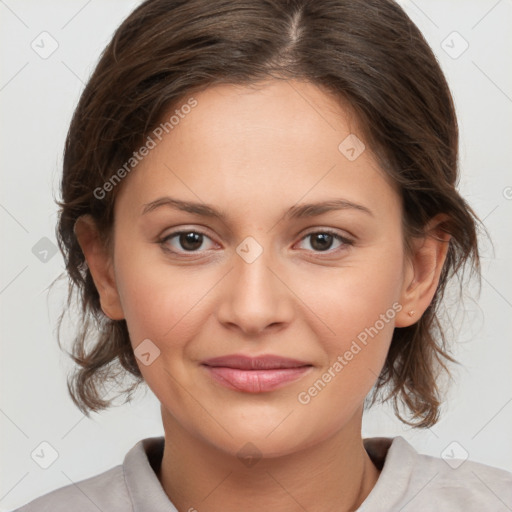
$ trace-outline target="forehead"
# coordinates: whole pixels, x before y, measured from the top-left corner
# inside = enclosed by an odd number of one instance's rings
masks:
[[[285,159],[294,160],[300,154],[306,154],[313,144],[320,150],[327,150],[326,156],[333,155],[338,156],[338,144],[345,135],[361,131],[356,117],[348,103],[324,92],[317,86],[310,83],[293,80],[272,80],[266,82],[245,86],[226,84],[211,87],[194,96],[198,103],[191,115],[185,117],[179,124],[189,127],[189,130],[175,130],[177,141],[190,142],[191,136],[205,144],[207,149],[219,152],[229,150],[230,154],[244,160],[256,153],[258,158],[265,157],[259,149],[265,148],[273,151],[272,156],[274,162],[278,152]]]
[[[124,197],[142,213],[143,204],[165,193],[191,200],[218,203],[223,207],[230,205],[244,209],[267,205],[273,200],[294,204],[302,198],[312,201],[325,196],[348,195],[350,200],[364,200],[382,203],[382,208],[389,208],[387,201],[397,201],[388,179],[367,147],[357,156],[364,146],[364,137],[356,117],[349,106],[311,83],[273,80],[256,86],[217,85],[192,95],[196,103],[193,108],[181,108],[190,102],[188,96],[163,117],[163,124],[173,116],[172,128],[159,139],[153,137],[156,144],[126,179],[115,203],[122,202]],[[357,157],[345,151],[353,145]]]

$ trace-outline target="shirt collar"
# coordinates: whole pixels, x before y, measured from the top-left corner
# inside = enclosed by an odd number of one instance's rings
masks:
[[[357,512],[363,512],[367,510],[389,509],[400,500],[408,486],[411,469],[417,456],[416,450],[403,438],[399,436],[394,438],[364,438],[364,446],[373,462],[381,471],[376,484]],[[129,494],[133,504],[133,512],[178,512],[166,494],[155,472],[162,462],[165,438],[162,436],[147,438],[140,441],[126,454],[123,464],[124,475]]]
[[[163,436],[147,438],[140,441],[126,454],[123,465],[125,480],[133,506],[133,512],[177,512],[177,510],[167,496],[155,472],[162,460],[165,440]]]
[[[365,500],[357,510],[357,512],[363,512],[377,510],[394,510],[394,506],[402,499],[408,488],[412,469],[415,464],[419,453],[403,437],[399,436],[393,438],[367,438],[363,440],[365,449],[376,466],[382,470],[375,485]]]

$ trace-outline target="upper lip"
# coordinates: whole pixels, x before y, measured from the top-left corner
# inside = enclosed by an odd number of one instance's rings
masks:
[[[279,369],[294,368],[306,366],[311,366],[311,364],[306,362],[294,359],[282,357],[275,355],[265,355],[254,357],[236,354],[230,355],[211,358],[204,361],[201,364],[214,367],[226,367],[247,370],[256,370]]]

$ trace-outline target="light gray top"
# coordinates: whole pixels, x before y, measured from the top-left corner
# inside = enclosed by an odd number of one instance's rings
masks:
[[[382,469],[379,479],[363,504],[359,507],[358,512],[410,511],[433,512],[447,511],[480,512],[484,511],[505,512],[512,510],[512,473],[503,470],[467,460],[460,464],[453,459],[444,459],[420,454],[402,437],[389,438],[369,438],[364,440],[366,450],[377,466]],[[178,512],[164,491],[155,473],[160,464],[163,455],[164,437],[153,437],[141,440],[128,452],[122,464],[95,476],[55,490],[32,501],[14,512],[118,512]]]

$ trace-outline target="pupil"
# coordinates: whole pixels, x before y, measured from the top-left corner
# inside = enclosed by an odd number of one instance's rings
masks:
[[[200,247],[202,243],[202,235],[199,233],[195,233],[192,232],[188,233],[184,233],[180,235],[180,243],[184,250],[194,250]]]
[[[331,235],[327,233],[317,233],[313,238],[313,240],[312,245],[315,250],[322,250],[329,249],[332,243],[332,235]],[[316,244],[316,243],[319,239],[320,240],[320,244]],[[314,246],[317,245],[317,247]]]

